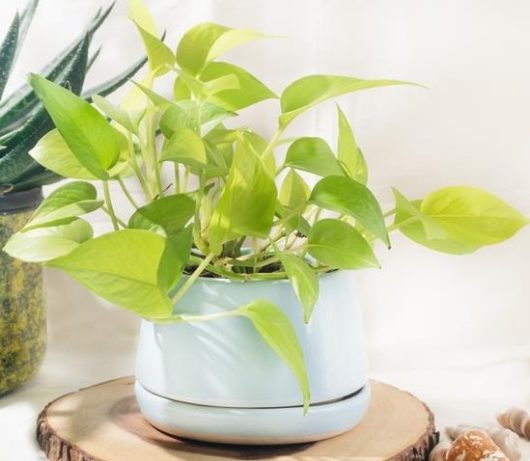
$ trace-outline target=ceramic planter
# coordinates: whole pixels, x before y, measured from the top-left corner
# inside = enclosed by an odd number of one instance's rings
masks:
[[[305,325],[302,318],[302,310],[288,280],[271,281],[235,282],[222,279],[200,279],[175,308],[175,312],[184,311],[195,314],[209,314],[232,309],[258,299],[270,300],[284,310],[292,322],[304,351],[311,389],[311,406],[307,416],[303,414],[301,396],[295,380],[289,370],[266,345],[248,320],[234,317],[215,321],[191,324],[156,325],[145,320],[142,324],[136,371],[136,395],[143,414],[153,425],[166,432],[183,437],[215,442],[250,444],[278,444],[308,442],[333,436],[348,430],[360,422],[369,402],[369,390],[363,326],[352,273],[334,272],[321,277],[320,297],[309,325]]]
[[[27,382],[38,370],[44,355],[46,344],[46,325],[42,285],[42,269],[40,265],[24,263],[13,259],[1,250],[9,238],[26,224],[34,210],[43,198],[39,188],[26,191],[0,196],[0,395],[10,391]]]

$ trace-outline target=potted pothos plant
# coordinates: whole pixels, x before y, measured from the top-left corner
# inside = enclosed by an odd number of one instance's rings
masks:
[[[528,223],[528,219],[500,199],[483,190],[467,187],[447,187],[412,201],[396,190],[394,209],[384,213],[368,185],[368,169],[347,117],[337,108],[338,139],[335,147],[319,137],[286,138],[292,121],[321,102],[359,90],[405,84],[395,80],[370,80],[334,75],[311,75],[292,82],[279,96],[246,70],[218,58],[234,47],[262,37],[258,32],[210,23],[199,24],[185,33],[174,52],[160,40],[153,20],[140,1],[132,1],[130,15],[142,37],[149,60],[149,73],[135,83],[120,105],[94,95],[94,106],[42,76],[32,75],[29,81],[57,126],[29,154],[45,168],[72,180],[49,194],[28,223],[4,248],[11,256],[62,270],[98,295],[143,317],[138,357],[136,394],[145,418],[168,433],[205,440],[244,443],[280,443],[316,440],[348,430],[360,420],[370,399],[363,331],[351,270],[379,267],[375,246],[390,247],[390,232],[399,231],[427,248],[460,255],[508,239]],[[237,123],[238,111],[266,99],[279,99],[278,129],[269,140],[251,128]],[[96,236],[84,215],[99,209],[107,213],[114,230]],[[161,76],[174,79],[171,98],[156,92],[154,83]],[[134,212],[127,216],[110,192],[109,183],[119,184],[120,199],[129,201]],[[136,200],[130,187],[142,188],[144,199]]]
[[[28,153],[35,145],[39,139],[54,127],[52,120],[32,89],[26,82],[7,96],[3,97],[10,75],[22,46],[38,5],[38,0],[30,0],[23,13],[15,15],[0,47],[0,247],[4,246],[11,235],[22,228],[42,199],[42,186],[58,181],[61,177],[36,162]],[[46,320],[42,292],[42,269],[40,265],[16,261],[0,249],[0,395],[8,392],[25,383],[35,374],[44,356],[46,341]],[[111,93],[122,85],[146,63],[144,57],[121,74],[93,88],[84,89],[85,77],[96,60],[100,50],[90,51],[93,36],[109,16],[113,5],[97,13],[80,36],[71,43],[41,70],[42,74],[58,85],[68,88],[89,102],[94,94],[105,95]]]

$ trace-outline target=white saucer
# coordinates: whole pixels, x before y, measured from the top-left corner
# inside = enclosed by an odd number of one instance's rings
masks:
[[[338,435],[351,429],[359,423],[367,410],[370,399],[370,387],[369,383],[355,394],[337,401],[312,405],[304,417],[302,407],[262,408],[236,408],[205,406],[176,401],[152,394],[136,381],[135,391],[139,406],[144,416],[153,426],[166,433],[184,438],[217,443],[251,445],[274,445],[313,442]]]

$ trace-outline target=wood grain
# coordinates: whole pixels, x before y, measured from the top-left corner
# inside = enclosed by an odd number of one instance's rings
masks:
[[[372,382],[372,399],[368,413],[361,424],[348,433],[317,443],[276,447],[250,447],[217,445],[178,439],[159,432],[143,419],[136,404],[133,387],[134,378],[129,377],[99,384],[62,397],[52,402],[43,410],[38,419],[37,437],[41,447],[52,461],[215,461],[238,460],[317,461],[414,461],[426,460],[428,453],[439,437],[435,431],[433,415],[423,403],[408,393],[382,383]]]

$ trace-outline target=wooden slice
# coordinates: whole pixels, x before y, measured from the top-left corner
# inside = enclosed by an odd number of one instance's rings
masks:
[[[250,447],[217,445],[178,439],[159,432],[143,419],[136,403],[133,388],[134,378],[128,377],[96,385],[62,397],[49,404],[38,417],[37,439],[51,461],[205,461],[246,460],[309,461],[413,461],[426,460],[428,453],[437,440],[432,413],[423,403],[408,393],[378,382],[372,382],[372,399],[368,413],[360,425],[349,432],[334,438],[315,443],[275,447]]]

